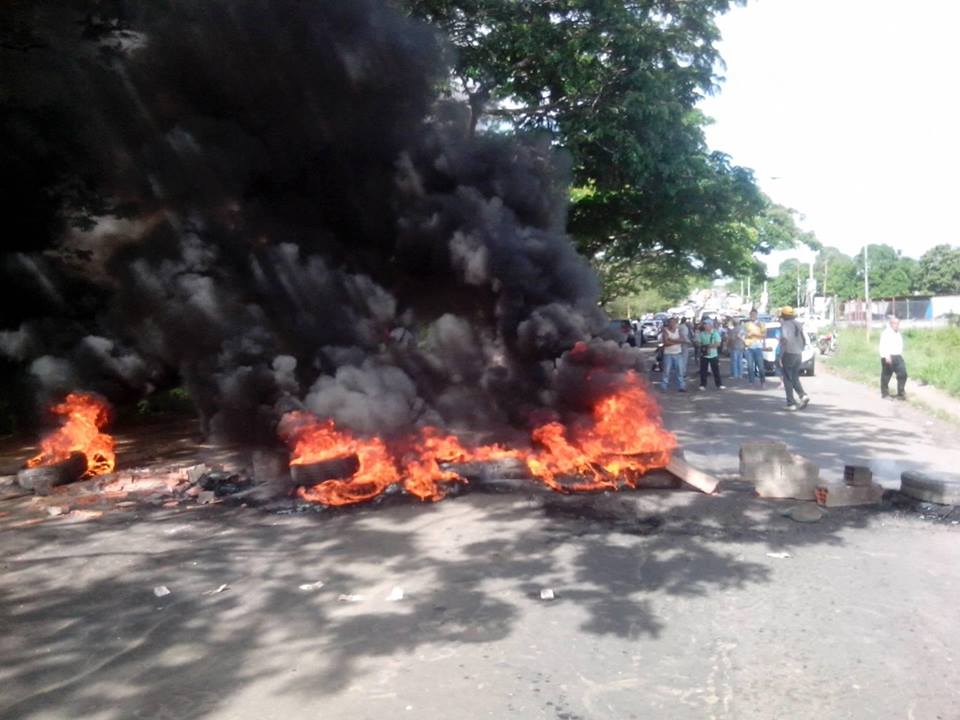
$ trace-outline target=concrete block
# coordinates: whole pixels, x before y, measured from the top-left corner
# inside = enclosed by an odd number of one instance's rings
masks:
[[[801,500],[814,500],[816,487],[820,483],[819,476],[819,467],[813,463],[799,456],[788,454],[785,460],[781,462],[772,461],[758,478],[756,485],[756,491],[759,496],[769,498],[789,498]]]
[[[871,469],[865,466],[846,465],[844,471],[844,480],[847,485],[856,486],[868,486],[872,483],[873,475]]]
[[[874,483],[866,485],[851,485],[846,484],[838,484],[820,485],[815,489],[817,504],[827,507],[837,507],[876,504],[880,503],[884,492],[883,487]]]
[[[901,493],[922,501],[946,505],[960,505],[960,477],[947,475],[935,477],[914,471],[906,471],[901,474]]]
[[[741,446],[739,455],[740,475],[742,480],[753,483],[766,482],[774,478],[779,478],[779,465],[789,461],[791,457],[786,445],[782,442],[766,441],[755,441],[746,443]]]

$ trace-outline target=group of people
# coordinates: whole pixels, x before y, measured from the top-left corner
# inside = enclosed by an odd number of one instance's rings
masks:
[[[710,374],[717,390],[726,389],[721,377],[719,358],[721,349],[725,349],[730,356],[731,378],[742,379],[745,365],[748,385],[758,381],[761,388],[765,386],[766,376],[764,349],[767,332],[766,324],[758,319],[758,311],[752,310],[748,321],[730,320],[723,329],[711,318],[704,318],[696,329],[688,318],[670,317],[664,324],[660,338],[662,349],[662,375],[660,386],[663,391],[668,391],[674,379],[679,392],[686,392],[686,376],[691,357],[699,359],[699,390],[706,390]],[[787,410],[798,410],[807,406],[810,400],[800,381],[802,354],[807,344],[807,338],[792,306],[780,308],[780,332],[776,363],[782,377]],[[907,373],[903,353],[903,338],[899,331],[900,320],[891,316],[880,338],[879,349],[881,364],[881,397],[905,400]],[[890,395],[889,384],[894,375],[897,379],[897,394]]]
[[[763,354],[767,331],[766,324],[758,319],[758,311],[752,310],[748,321],[731,320],[722,330],[712,318],[704,318],[695,330],[688,318],[669,317],[660,335],[663,352],[661,388],[666,392],[675,377],[678,392],[686,392],[686,373],[691,354],[699,360],[699,390],[706,390],[709,375],[712,375],[717,390],[725,389],[720,373],[719,360],[721,348],[728,350],[731,361],[731,378],[742,379],[745,363],[748,384],[759,383],[762,388],[767,380]],[[780,310],[781,325],[780,346],[776,364],[781,368],[786,396],[786,410],[796,410],[805,407],[811,399],[804,391],[799,378],[803,350],[806,344],[806,337],[793,309],[786,306]]]

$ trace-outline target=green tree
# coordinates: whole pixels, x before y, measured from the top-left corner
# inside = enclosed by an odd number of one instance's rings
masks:
[[[863,286],[862,279],[858,274],[858,269],[854,259],[833,247],[822,247],[815,261],[815,276],[817,280],[819,293],[837,297],[840,301],[863,296]]]
[[[870,292],[872,298],[884,298],[901,296],[909,294],[913,288],[916,272],[916,261],[902,257],[901,252],[886,244],[868,244]],[[862,248],[855,259],[859,281],[862,287],[864,270],[863,252]],[[858,297],[864,296],[862,289]]]
[[[735,4],[729,0],[526,0],[395,0],[397,5],[439,27],[450,40],[456,55],[449,90],[469,99],[472,127],[549,133],[556,145],[571,154],[574,188],[568,226],[582,253],[596,263],[610,298],[669,273],[737,276],[755,270],[754,253],[767,249],[767,236],[757,225],[757,218],[769,205],[757,189],[750,171],[732,164],[725,154],[708,151],[702,129],[707,120],[696,108],[697,100],[716,89],[718,62],[716,16]]]
[[[932,248],[922,255],[918,263],[916,287],[918,291],[936,294],[960,294],[960,249],[946,244],[941,244]]]
[[[798,304],[797,294],[798,278],[800,282],[800,293],[804,291],[803,283],[807,277],[808,267],[806,263],[801,264],[797,259],[788,259],[781,263],[778,269],[778,274],[768,282],[768,289],[769,307],[775,308],[787,305],[794,306]]]

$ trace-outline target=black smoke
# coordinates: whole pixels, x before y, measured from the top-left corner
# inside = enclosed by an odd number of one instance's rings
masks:
[[[183,382],[210,430],[249,439],[271,438],[279,411],[302,406],[360,432],[396,433],[424,423],[483,430],[526,423],[534,412],[582,405],[590,386],[582,381],[596,363],[620,371],[634,359],[609,347],[559,361],[578,342],[593,338],[603,327],[596,279],[564,234],[568,168],[545,139],[473,134],[467,107],[438,93],[447,72],[442,41],[432,31],[371,0],[218,0],[192,3],[91,3],[86,9],[52,3],[45,12],[17,2],[7,8],[2,58],[11,79],[3,110],[4,153],[3,183],[15,194],[35,194],[16,221],[35,239],[5,254],[4,272],[18,281],[19,309],[1,323],[0,351],[19,364],[31,393],[41,400],[81,386],[121,399],[174,382]]]

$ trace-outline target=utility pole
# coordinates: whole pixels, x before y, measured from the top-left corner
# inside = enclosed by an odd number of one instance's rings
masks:
[[[796,298],[795,307],[799,308],[801,305],[801,289],[800,272],[799,267],[800,263],[798,259],[796,266]]]
[[[753,303],[752,304],[751,283],[751,276],[748,275],[747,280],[747,295],[749,302],[750,300],[751,308]]]
[[[864,245],[864,288],[866,309],[865,316],[866,335],[868,342],[870,337],[872,314],[872,310],[870,302],[869,273],[868,244]]]

